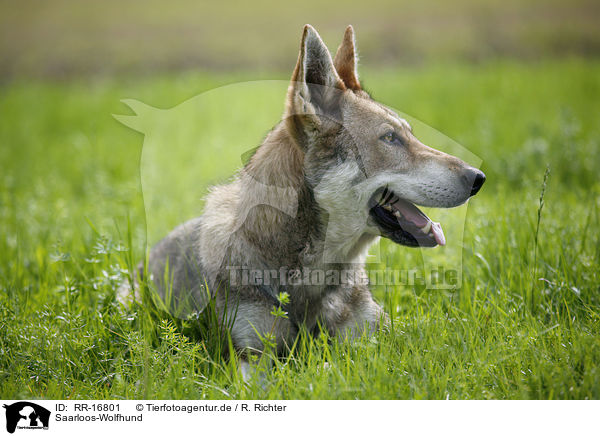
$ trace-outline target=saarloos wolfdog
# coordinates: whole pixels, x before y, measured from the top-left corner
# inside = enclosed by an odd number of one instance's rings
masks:
[[[373,331],[387,323],[387,316],[364,283],[339,280],[342,272],[364,273],[367,248],[381,236],[408,247],[432,247],[446,244],[441,225],[432,221],[414,205],[448,208],[460,205],[479,190],[485,180],[484,174],[457,158],[423,145],[413,134],[409,124],[362,89],[358,76],[354,32],[349,25],[334,59],[313,27],[305,25],[298,58],[288,90],[283,119],[271,132],[231,183],[212,188],[207,196],[203,215],[179,226],[152,248],[145,266],[139,270],[164,298],[168,288],[172,301],[190,301],[200,311],[211,298],[217,313],[230,320],[229,331],[233,345],[240,354],[243,374],[248,375],[247,357],[264,349],[263,335],[274,335],[277,352],[284,352],[294,340],[301,326],[312,332],[324,329],[334,336],[354,336]],[[335,272],[324,281],[296,280],[299,272],[305,270]],[[279,305],[281,292],[288,293],[288,301],[282,305],[287,316],[275,316],[273,307]],[[260,276],[247,277],[246,271],[262,271]]]

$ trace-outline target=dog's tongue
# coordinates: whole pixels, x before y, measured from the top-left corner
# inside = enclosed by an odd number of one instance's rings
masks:
[[[440,224],[432,221],[419,209],[411,203],[400,198],[398,200],[393,206],[402,214],[404,218],[416,225],[417,227],[422,228],[431,222],[431,231],[438,245],[444,246],[446,242],[444,234]]]
[[[438,245],[443,246],[446,244],[445,236],[441,227],[440,223],[432,222],[431,232],[432,232]]]

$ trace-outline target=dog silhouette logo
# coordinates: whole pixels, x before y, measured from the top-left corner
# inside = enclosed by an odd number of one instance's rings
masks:
[[[14,433],[17,427],[20,429],[48,429],[50,416],[51,412],[43,407],[31,402],[21,401],[23,402],[17,402],[10,405],[2,405],[6,410],[6,428],[9,433]]]

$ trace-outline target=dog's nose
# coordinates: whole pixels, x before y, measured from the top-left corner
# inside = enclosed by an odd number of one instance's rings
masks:
[[[473,196],[478,193],[486,179],[486,177],[484,173],[476,169],[476,173],[473,182],[470,196]]]

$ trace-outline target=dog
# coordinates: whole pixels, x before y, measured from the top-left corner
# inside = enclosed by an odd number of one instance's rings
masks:
[[[289,85],[283,118],[269,133],[231,183],[213,187],[207,197],[203,215],[179,226],[153,247],[139,273],[154,285],[161,296],[179,304],[184,301],[201,311],[211,297],[219,315],[230,320],[229,331],[233,345],[246,366],[250,355],[264,350],[264,335],[273,336],[277,352],[282,353],[292,345],[301,327],[315,333],[323,329],[333,336],[352,337],[371,333],[386,325],[388,317],[374,300],[368,286],[352,279],[365,272],[365,258],[368,247],[382,236],[407,247],[432,247],[446,244],[441,226],[427,217],[417,206],[448,208],[458,206],[477,193],[486,179],[484,174],[457,158],[424,145],[413,135],[410,124],[385,106],[375,101],[361,86],[358,74],[354,30],[349,25],[334,59],[314,28],[307,24],[303,30],[298,59]],[[300,271],[326,272],[325,280],[299,279]],[[283,309],[285,316],[277,316],[273,306]],[[349,280],[340,280],[344,272]]]

